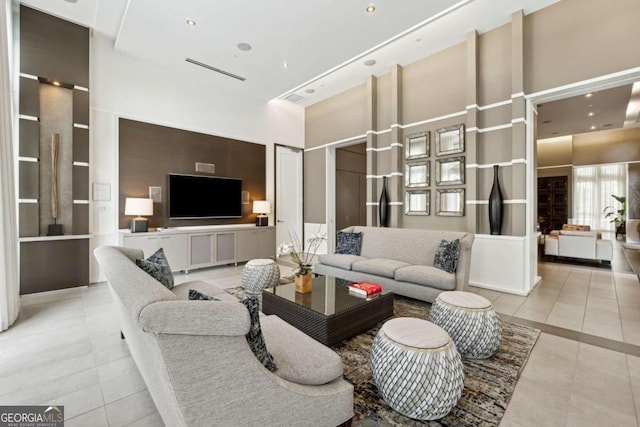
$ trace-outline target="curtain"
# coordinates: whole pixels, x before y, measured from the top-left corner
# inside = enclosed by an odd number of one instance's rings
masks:
[[[616,211],[621,209],[621,204],[611,197],[613,195],[626,197],[627,165],[612,165],[577,167],[573,168],[573,215],[575,223],[590,225],[592,230],[615,231],[615,224],[609,222],[610,218],[606,220],[603,210],[608,206],[612,206]]]
[[[2,0],[2,7],[0,11],[0,156],[0,331],[8,329],[15,321],[18,315],[20,306],[19,285],[19,266],[16,197],[16,185],[14,169],[13,138],[13,126],[11,74],[12,54],[11,44],[12,36],[12,4],[11,0]]]

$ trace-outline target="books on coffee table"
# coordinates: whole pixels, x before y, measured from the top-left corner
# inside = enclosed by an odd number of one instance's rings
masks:
[[[370,297],[374,295],[378,294],[382,292],[382,287],[378,284],[367,282],[358,282],[348,286],[350,292],[361,296]]]

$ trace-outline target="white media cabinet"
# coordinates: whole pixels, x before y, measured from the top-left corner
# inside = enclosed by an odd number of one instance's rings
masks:
[[[171,228],[148,232],[132,233],[128,230],[120,230],[120,242],[122,246],[142,249],[146,258],[162,246],[173,271],[188,271],[194,269],[241,262],[257,258],[270,258],[276,256],[276,230],[274,226],[262,227],[257,227],[253,224],[182,227]]]

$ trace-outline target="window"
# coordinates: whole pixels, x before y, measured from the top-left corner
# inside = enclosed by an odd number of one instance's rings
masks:
[[[626,196],[627,164],[622,165],[613,165],[578,167],[573,168],[573,216],[575,224],[583,224],[590,225],[592,230],[615,231],[615,224],[604,218],[603,209],[608,206],[613,206],[616,210],[620,209],[620,205],[611,195]]]

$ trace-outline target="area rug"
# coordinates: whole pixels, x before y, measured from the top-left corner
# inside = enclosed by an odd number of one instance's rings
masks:
[[[372,342],[382,323],[355,337],[333,347],[343,360],[345,378],[354,385],[354,425],[366,427],[375,426],[467,426],[481,427],[498,426],[510,400],[521,372],[540,333],[537,329],[505,322],[503,328],[501,345],[492,357],[482,360],[463,359],[465,379],[463,393],[457,404],[447,416],[435,421],[419,421],[408,418],[394,411],[382,400],[372,379],[368,358]],[[394,300],[394,317],[407,317],[428,318],[430,304],[395,295]]]

